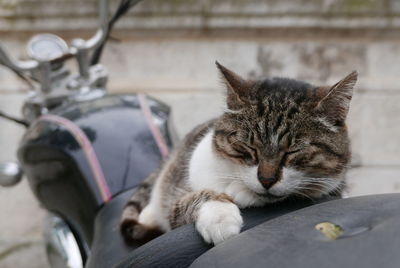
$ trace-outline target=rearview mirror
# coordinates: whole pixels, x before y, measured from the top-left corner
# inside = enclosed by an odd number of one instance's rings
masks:
[[[23,173],[21,168],[17,163],[13,162],[7,162],[9,161],[0,163],[0,186],[12,186],[20,182]]]

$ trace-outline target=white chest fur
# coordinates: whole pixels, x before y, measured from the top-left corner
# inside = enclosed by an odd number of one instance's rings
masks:
[[[223,158],[214,152],[212,144],[213,131],[209,131],[204,137],[197,146],[193,153],[189,163],[189,183],[193,190],[197,191],[198,190],[208,189],[223,193],[230,195],[239,207],[244,207],[262,205],[264,199],[255,193],[264,191],[257,179],[257,167],[250,167],[237,164],[230,160]]]

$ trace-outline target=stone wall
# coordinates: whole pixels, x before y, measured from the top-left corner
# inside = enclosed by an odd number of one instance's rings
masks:
[[[365,27],[382,29],[399,27],[400,2],[393,0],[301,0],[295,1],[283,0],[147,0],[141,3],[121,22],[120,26],[125,29],[140,28],[152,29],[181,28],[213,29],[218,28],[241,28],[289,27],[300,28],[304,27],[333,28],[352,28]],[[63,30],[90,29],[96,24],[96,0],[0,0],[0,30],[8,30],[29,31],[47,29]],[[109,1],[115,5],[118,1]]]
[[[349,116],[348,125],[351,134],[353,151],[353,168],[349,173],[349,195],[356,195],[400,191],[400,2],[395,0],[263,0],[148,0],[140,4],[119,23],[112,36],[120,41],[109,42],[102,62],[108,67],[110,73],[109,92],[145,92],[169,103],[172,107],[178,132],[183,135],[198,123],[217,115],[223,107],[223,89],[213,62],[217,60],[246,77],[286,76],[324,85],[333,84],[352,70],[358,70],[359,78]],[[92,0],[0,0],[0,43],[15,55],[24,55],[24,45],[30,35],[40,32],[55,32],[69,41],[71,37],[89,37],[96,26],[96,3]],[[16,114],[24,97],[24,86],[7,70],[0,68],[0,108]],[[11,157],[23,129],[0,120],[0,161]],[[31,234],[29,241],[40,243],[39,227],[36,221],[27,229],[14,227],[15,231]],[[0,219],[0,231],[9,228],[21,220],[18,216],[13,216],[6,222]],[[14,188],[16,196],[26,194],[26,183]],[[0,213],[10,213],[8,207],[3,207],[3,189],[0,189]],[[37,210],[36,203],[31,203],[28,208],[22,204],[15,211]],[[0,233],[0,253],[2,240],[10,238]]]

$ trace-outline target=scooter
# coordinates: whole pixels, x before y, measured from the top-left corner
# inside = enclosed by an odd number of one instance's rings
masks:
[[[394,194],[343,199],[331,198],[316,200],[290,201],[261,208],[242,210],[245,223],[242,234],[216,247],[205,243],[191,225],[182,226],[143,245],[126,245],[119,232],[119,221],[122,210],[137,185],[160,165],[172,149],[177,139],[173,128],[169,108],[166,104],[142,94],[107,94],[106,86],[108,77],[107,69],[99,61],[104,47],[115,22],[141,0],[121,0],[117,9],[109,20],[108,13],[108,0],[99,0],[100,28],[90,40],[74,39],[69,45],[60,37],[49,34],[38,34],[28,42],[27,50],[30,60],[20,61],[12,59],[0,46],[0,63],[11,70],[32,87],[22,108],[23,119],[0,112],[0,116],[26,127],[26,131],[19,145],[17,156],[19,163],[7,162],[0,164],[0,185],[7,186],[16,185],[25,175],[36,198],[48,212],[44,234],[47,256],[52,267],[264,267],[400,267],[400,256],[397,252],[400,245],[398,226],[400,211],[400,194]],[[67,60],[75,60],[79,71],[76,75],[64,65]]]

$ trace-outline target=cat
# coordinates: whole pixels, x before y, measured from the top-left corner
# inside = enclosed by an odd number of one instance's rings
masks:
[[[188,223],[194,223],[197,230],[207,243],[218,244],[240,233],[243,222],[239,208],[262,206],[268,203],[278,202],[291,197],[309,198],[313,199],[328,195],[340,194],[345,184],[345,173],[350,160],[350,145],[345,121],[347,116],[354,86],[357,80],[357,72],[354,71],[337,83],[329,87],[319,87],[300,81],[284,78],[275,78],[256,81],[243,79],[237,74],[216,62],[217,66],[226,85],[226,98],[227,110],[218,118],[199,125],[188,134],[158,172],[153,173],[140,185],[123,211],[120,228],[126,242],[139,241],[145,242],[163,233]]]

